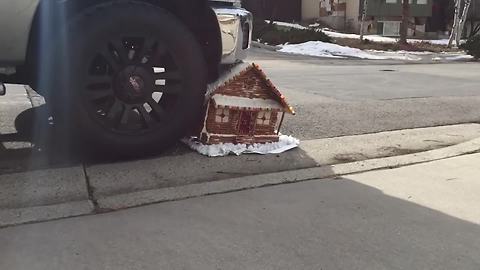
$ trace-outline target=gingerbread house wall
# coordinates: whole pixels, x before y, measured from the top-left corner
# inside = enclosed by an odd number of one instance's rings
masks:
[[[208,106],[207,118],[206,123],[206,132],[214,134],[236,134],[236,128],[238,125],[240,116],[238,111],[234,111],[230,110],[229,115],[229,122],[225,123],[218,123],[215,121],[216,117],[216,108],[211,102]]]
[[[256,124],[255,129],[255,135],[278,135],[275,133],[278,120],[278,114],[280,113],[272,111],[271,118],[270,116],[270,121],[268,125],[260,125]]]
[[[205,128],[200,136],[202,142],[209,144],[222,143],[257,143],[274,142],[278,141],[278,135],[276,132],[276,127],[278,126],[279,112],[272,111],[269,124],[267,125],[260,125],[256,123],[256,118],[252,119],[253,123],[253,134],[249,135],[238,135],[238,128],[240,119],[241,111],[237,109],[229,109],[229,121],[225,123],[220,123],[216,122],[216,108],[211,102],[208,106],[207,117],[205,123]]]

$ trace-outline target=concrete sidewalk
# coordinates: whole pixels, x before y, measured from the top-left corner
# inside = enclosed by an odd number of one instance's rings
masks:
[[[480,125],[475,124],[460,125],[406,130],[306,141],[302,142],[301,147],[283,154],[262,156],[258,155],[231,156],[220,158],[209,158],[190,152],[179,155],[169,155],[148,159],[116,163],[96,164],[84,164],[63,168],[56,168],[0,175],[0,227],[71,217],[121,209],[165,201],[169,201],[278,184],[288,182],[340,176],[373,170],[402,166],[438,160],[480,151]],[[289,179],[293,175],[303,175]]]
[[[47,270],[64,269],[153,269],[313,269],[480,269],[480,183],[480,153],[395,169],[376,171],[328,179],[310,181],[164,203],[101,215],[89,216],[0,229],[0,269],[10,270],[25,269]]]

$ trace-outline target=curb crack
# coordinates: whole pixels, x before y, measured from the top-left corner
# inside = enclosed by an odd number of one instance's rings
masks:
[[[82,164],[82,167],[85,179],[86,186],[87,190],[88,198],[92,203],[94,208],[93,211],[93,213],[99,213],[100,211],[100,206],[99,208],[98,200],[96,199],[94,194],[95,190],[93,186],[91,185],[89,176],[88,175],[85,164]]]

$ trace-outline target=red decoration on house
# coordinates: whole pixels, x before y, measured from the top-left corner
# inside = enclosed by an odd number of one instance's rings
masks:
[[[253,64],[252,65],[240,66],[240,71],[235,73],[215,87],[207,96],[208,103],[206,116],[203,125],[199,139],[205,144],[216,144],[223,143],[246,144],[277,142],[279,141],[279,130],[283,121],[285,113],[295,114],[293,108],[286,102],[285,98],[272,83],[265,74],[257,65]]]

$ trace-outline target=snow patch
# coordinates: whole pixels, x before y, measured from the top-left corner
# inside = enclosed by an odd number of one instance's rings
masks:
[[[421,60],[421,57],[416,56],[407,52],[397,52],[371,51],[364,51],[360,49],[337,45],[338,44],[329,43],[318,41],[311,41],[306,43],[286,45],[281,46],[280,52],[291,53],[314,56],[334,58],[339,58],[350,57],[375,60],[384,60],[388,59],[416,61]]]
[[[472,60],[474,57],[470,55],[465,54],[453,53],[444,53],[432,58],[433,61],[465,61]]]
[[[299,24],[283,22],[277,21],[272,22],[276,25],[283,27],[292,28],[303,30],[306,30],[310,28],[308,28]],[[264,22],[271,23],[271,21],[267,20]]]
[[[470,55],[458,55],[454,56],[449,56],[444,59],[448,61],[465,60],[469,60],[474,59],[474,57]]]
[[[327,28],[324,28],[320,30],[325,33],[327,35],[333,38],[357,39],[360,39],[360,35],[356,34],[348,34],[336,32],[331,30]],[[399,38],[389,37],[377,35],[365,35],[363,39],[368,40],[375,42],[384,43],[397,43],[399,40]],[[432,44],[437,45],[448,45],[448,39],[428,40],[430,39],[408,39],[406,40],[410,43],[419,43],[423,42]]]
[[[203,155],[211,157],[221,157],[229,155],[234,154],[238,156],[242,154],[259,154],[263,155],[270,154],[279,154],[298,147],[300,145],[300,141],[294,137],[285,135],[281,135],[279,141],[280,142],[261,144],[255,144],[251,145],[226,143],[227,144],[206,145],[200,142],[197,137],[185,138],[181,141],[189,146],[193,150],[194,150]]]

